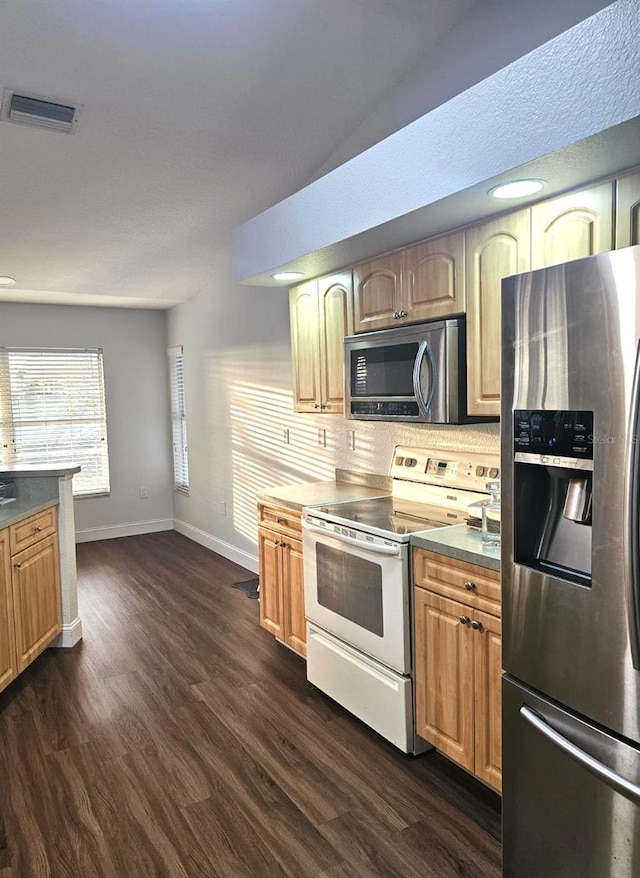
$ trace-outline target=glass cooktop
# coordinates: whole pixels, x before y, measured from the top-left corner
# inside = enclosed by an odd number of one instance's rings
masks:
[[[464,517],[457,511],[390,496],[351,501],[311,508],[310,512],[328,520],[348,526],[356,526],[359,530],[382,534],[408,535],[424,530],[464,522]]]

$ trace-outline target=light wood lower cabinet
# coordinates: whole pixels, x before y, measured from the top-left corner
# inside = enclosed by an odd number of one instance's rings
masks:
[[[300,515],[287,510],[260,505],[259,510],[260,525],[258,530],[260,577],[260,625],[301,655],[306,656],[306,627],[304,599],[303,566]],[[265,520],[270,522],[270,526],[264,526]]]
[[[18,675],[15,643],[15,628],[13,604],[13,592],[11,576],[9,531],[6,529],[0,532],[0,692]]]
[[[20,673],[57,637],[61,630],[61,602],[56,515],[56,508],[51,508],[0,531],[0,691],[4,688]]]
[[[437,563],[440,575],[429,582],[430,590],[424,589],[424,577],[418,584],[414,576],[415,641],[416,732],[443,753],[499,792],[501,788],[501,624],[498,616],[479,610],[476,605],[484,599],[477,594],[476,580],[499,579],[497,572],[469,565],[461,587],[460,599],[452,599],[451,594],[463,565],[453,561],[450,576],[446,573],[450,559],[414,548],[414,570],[425,569],[425,556]],[[446,582],[447,596],[437,593],[439,583]]]

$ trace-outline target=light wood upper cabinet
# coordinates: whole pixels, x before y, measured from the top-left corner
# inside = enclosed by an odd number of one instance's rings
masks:
[[[531,210],[532,234],[532,268],[536,269],[611,250],[613,246],[613,182],[608,182],[591,188],[574,192],[534,205]]]
[[[632,173],[619,178],[616,185],[616,248],[620,248],[640,244],[640,169]]]
[[[401,286],[402,282],[402,258],[401,251],[396,251],[355,265],[353,273],[354,295],[354,332],[372,331],[398,324],[394,315],[401,310],[402,298]]]
[[[15,641],[15,632],[10,555],[9,531],[6,529],[0,532],[0,692],[18,675]]]
[[[356,332],[369,331],[437,318],[465,311],[464,232],[454,232],[360,263],[354,267],[354,326]]]
[[[294,411],[313,411],[317,408],[320,397],[320,344],[318,314],[317,281],[311,281],[294,288],[289,293],[292,352]]]
[[[466,304],[464,266],[464,232],[453,232],[407,248],[403,252],[403,282],[404,300],[401,307],[408,312],[405,320],[413,322],[432,319],[465,312]]]
[[[523,210],[469,228],[466,232],[467,355],[468,414],[476,416],[500,416],[501,297],[501,285],[503,277],[530,270],[530,210]]]
[[[344,370],[343,337],[352,332],[353,325],[352,306],[352,280],[350,271],[307,282],[290,289],[290,314],[292,351],[294,410],[299,412],[342,413],[344,408]]]
[[[321,410],[330,413],[342,413],[344,409],[344,353],[343,338],[353,333],[353,310],[352,277],[350,272],[318,279],[319,326],[321,335],[320,342],[320,394]]]

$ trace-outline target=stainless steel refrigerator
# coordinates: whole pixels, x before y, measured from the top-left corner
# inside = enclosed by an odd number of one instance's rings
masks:
[[[510,278],[503,282],[502,323],[502,461],[503,703],[503,829],[505,878],[640,878],[640,313],[640,247],[633,247]]]

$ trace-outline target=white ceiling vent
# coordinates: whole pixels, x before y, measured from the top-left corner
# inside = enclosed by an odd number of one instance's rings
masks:
[[[18,92],[11,89],[5,89],[0,114],[0,119],[8,121],[71,134],[75,133],[78,118],[82,105],[69,105],[56,100]]]

